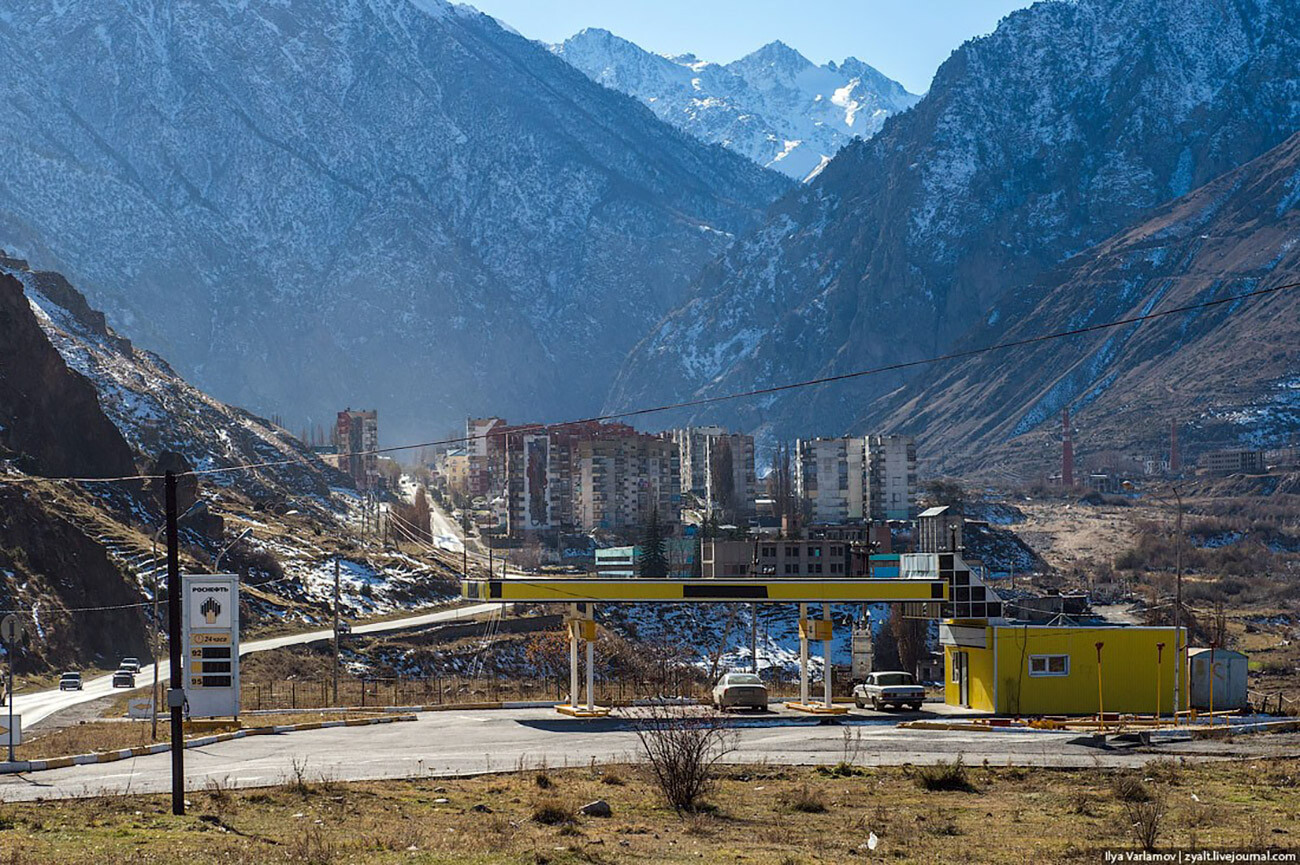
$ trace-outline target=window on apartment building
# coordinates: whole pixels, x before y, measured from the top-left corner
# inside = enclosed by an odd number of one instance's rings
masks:
[[[787,557],[798,558],[800,554],[799,546],[787,546],[785,549],[785,556]]]
[[[839,557],[843,555],[843,548],[840,546],[831,546],[830,548],[829,555],[832,557]]]
[[[843,564],[838,562],[830,562],[830,574],[843,574]]]
[[[1064,654],[1056,654],[1054,655],[1031,655],[1029,659],[1029,672],[1031,676],[1069,676],[1069,656]]]
[[[794,563],[785,563],[785,575],[797,575],[798,571],[798,565]]]
[[[773,558],[775,557],[777,548],[774,546],[763,546],[760,553],[762,557]]]
[[[820,558],[822,554],[822,548],[819,546],[815,547],[809,547],[809,555],[813,557]]]
[[[809,566],[809,573],[820,574],[823,572],[823,567],[821,563],[811,563]]]

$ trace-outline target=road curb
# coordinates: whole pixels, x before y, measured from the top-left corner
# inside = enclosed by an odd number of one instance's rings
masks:
[[[349,719],[249,728],[186,739],[183,745],[186,749],[203,747],[221,742],[253,736],[270,735],[339,727],[357,727],[417,720],[413,714],[396,715],[391,714],[373,718]],[[151,745],[84,754],[15,762],[0,761],[0,774],[28,773],[81,765],[105,763],[171,751],[171,743],[157,743]]]

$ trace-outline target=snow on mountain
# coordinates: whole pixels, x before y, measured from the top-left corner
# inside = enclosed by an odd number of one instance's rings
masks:
[[[700,274],[688,301],[662,321],[626,360],[605,407],[609,409],[730,393],[922,359],[943,352],[986,319],[994,336],[1015,321],[990,311],[1007,297],[1035,301],[1043,274],[1168,202],[1267,151],[1300,127],[1300,83],[1293,60],[1300,47],[1300,5],[1277,0],[1192,5],[1178,0],[1048,0],[1008,15],[991,35],[966,42],[940,67],[928,95],[868,140],[851,143],[813,180],[770,207],[766,223],[743,236]],[[871,402],[904,383],[904,373],[876,375],[658,418],[655,423],[725,422],[771,438],[855,431]],[[1085,316],[1095,288],[1081,285],[1057,298]]]
[[[1161,456],[1168,453],[1169,422],[1178,422],[1185,461],[1190,464],[1200,451],[1231,446],[1263,448],[1288,445],[1300,418],[1300,289],[1056,341],[980,355],[918,380],[873,405],[863,425],[915,429],[937,472],[1035,477],[1059,463],[1059,412],[1068,405],[1075,428],[1075,453],[1081,461],[1101,452]],[[1299,132],[1265,154],[1174,201],[1046,275],[1035,291],[1004,300],[994,311],[1013,325],[977,327],[963,342],[971,346],[1076,328],[1215,300],[1300,281],[1300,197],[1294,194],[1300,174]]]
[[[138,465],[146,468],[164,451],[179,453],[196,469],[211,469],[251,463],[286,462],[237,475],[213,474],[207,478],[220,486],[236,481],[249,494],[270,490],[328,496],[331,485],[344,483],[342,476],[326,466],[296,438],[263,419],[214,399],[179,377],[161,357],[134,346],[107,326],[104,315],[90,308],[84,297],[58,273],[31,270],[25,261],[8,257],[0,250],[0,272],[18,279],[42,330],[68,367],[86,378],[94,388],[100,407],[133,451]],[[129,465],[122,474],[135,473]]]
[[[902,86],[856,58],[819,67],[779,40],[727,65],[701,61],[692,55],[668,57],[651,53],[605,30],[585,29],[552,50],[599,83],[639,99],[661,118],[709,142],[717,143],[797,180],[811,179],[849,140],[874,136],[888,116],[910,108],[920,97],[907,92]]]
[[[37,0],[0,11],[0,55],[23,60],[0,66],[6,108],[0,128],[0,245],[75,282],[134,341],[166,356],[186,378],[218,398],[301,422],[326,420],[346,404],[377,407],[386,443],[430,439],[477,412],[553,418],[594,411],[622,357],[641,334],[682,298],[693,275],[789,185],[785,178],[666,125],[634,100],[597,85],[545,49],[468,7],[429,0],[174,0]]]

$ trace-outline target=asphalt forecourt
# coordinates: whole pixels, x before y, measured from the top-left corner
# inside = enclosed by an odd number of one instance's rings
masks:
[[[369,718],[354,718],[252,727],[187,738],[184,743],[186,750],[254,736],[276,735],[313,730],[346,727],[359,727],[416,720],[413,714],[386,715]],[[171,743],[163,742],[154,744],[75,755],[8,762],[0,760],[0,774],[31,773],[83,765],[100,764],[170,752]]]
[[[201,790],[214,783],[240,788],[278,785],[295,776],[341,781],[462,776],[514,771],[523,766],[568,767],[639,760],[640,747],[633,718],[614,717],[591,721],[560,717],[551,709],[443,711],[418,715],[414,722],[353,729],[324,726],[286,736],[256,736],[208,743],[188,750],[186,769],[186,790]],[[1156,747],[1098,742],[1091,736],[1059,731],[948,731],[903,729],[894,724],[844,724],[832,719],[802,719],[797,723],[751,725],[743,718],[735,730],[735,748],[726,759],[733,764],[834,765],[846,760],[862,766],[929,765],[961,757],[969,765],[1110,769],[1141,766],[1156,755],[1202,760],[1273,756],[1300,751],[1300,734],[1238,736],[1231,740],[1182,741]],[[37,773],[0,775],[0,795],[5,801],[164,792],[170,789],[170,763],[167,754],[151,754],[101,764],[73,765]]]

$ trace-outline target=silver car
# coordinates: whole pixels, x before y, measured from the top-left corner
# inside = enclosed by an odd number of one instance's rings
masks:
[[[715,708],[722,710],[737,708],[749,708],[766,712],[768,705],[768,693],[760,677],[751,673],[728,673],[719,680],[712,692],[712,703]]]
[[[918,684],[912,674],[904,671],[871,672],[865,681],[855,686],[853,692],[855,705],[859,708],[863,708],[869,703],[877,712],[887,706],[901,707],[905,705],[914,710],[919,710],[925,698],[924,688]]]

